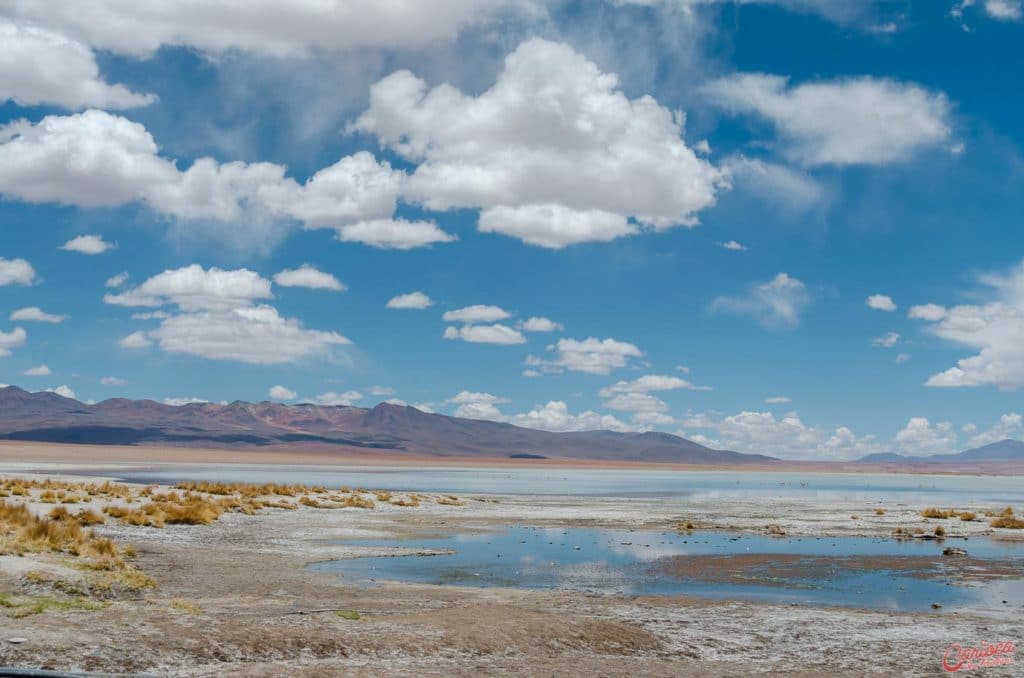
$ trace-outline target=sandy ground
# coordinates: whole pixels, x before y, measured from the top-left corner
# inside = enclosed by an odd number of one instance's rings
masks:
[[[944,675],[939,662],[948,645],[1024,640],[1024,624],[1019,615],[945,610],[912,614],[662,597],[591,596],[575,593],[385,583],[372,589],[349,585],[336,576],[305,568],[309,562],[363,555],[404,553],[401,538],[514,524],[665,528],[687,519],[702,527],[763,533],[766,523],[777,524],[790,534],[888,534],[897,526],[932,526],[915,512],[923,507],[889,507],[885,516],[875,516],[870,505],[811,506],[795,501],[694,504],[650,500],[499,497],[497,502],[468,501],[465,506],[422,505],[416,508],[265,510],[254,516],[231,513],[209,526],[171,526],[161,529],[108,524],[97,531],[136,546],[139,566],[159,582],[157,589],[115,599],[103,609],[50,611],[17,619],[0,614],[0,665],[68,670],[194,676],[474,675],[699,676],[785,675],[789,676]],[[41,592],[24,576],[32,569],[73,576],[50,558],[0,556],[0,592],[24,595]],[[326,543],[349,537],[395,539],[395,547],[371,548]],[[954,526],[970,537],[990,530],[980,521]],[[981,671],[984,676],[1021,675],[1006,667]]]

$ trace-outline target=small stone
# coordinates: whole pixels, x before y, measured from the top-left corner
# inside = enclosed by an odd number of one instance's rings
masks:
[[[7,642],[13,644],[21,644],[27,642],[27,638],[21,637],[12,637],[7,639]]]
[[[960,548],[956,547],[946,547],[943,551],[943,556],[964,557],[968,555],[965,549]]]
[[[939,609],[943,606],[939,603],[932,603],[931,607],[934,609]]]

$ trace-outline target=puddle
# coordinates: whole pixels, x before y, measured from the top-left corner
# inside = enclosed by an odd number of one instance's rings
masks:
[[[645,595],[675,595],[894,610],[925,610],[937,603],[946,608],[1021,610],[1024,606],[1024,544],[981,539],[926,542],[863,537],[822,538],[753,536],[716,532],[678,533],[597,529],[512,527],[496,533],[455,535],[400,543],[402,547],[449,550],[450,554],[422,557],[374,557],[316,563],[314,569],[336,573],[346,582],[369,586],[382,581],[464,586],[567,590],[596,594]],[[942,549],[951,545],[967,549],[969,557],[942,556]],[[348,544],[395,546],[395,542],[344,541]]]

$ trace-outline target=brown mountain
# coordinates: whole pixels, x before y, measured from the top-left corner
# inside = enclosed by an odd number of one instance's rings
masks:
[[[394,453],[445,456],[507,457],[647,461],[704,464],[753,464],[776,463],[776,458],[711,449],[680,437],[663,433],[622,433],[610,431],[548,432],[497,422],[466,419],[424,412],[412,407],[382,403],[371,409],[353,407],[236,402],[225,405],[207,403],[172,406],[149,400],[112,399],[91,405],[47,392],[34,393],[12,386],[0,389],[0,439],[70,443],[150,445],[204,447],[312,447],[346,453]]]

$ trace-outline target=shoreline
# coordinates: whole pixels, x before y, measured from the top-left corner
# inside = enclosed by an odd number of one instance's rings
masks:
[[[783,460],[769,464],[689,464],[669,462],[555,458],[537,459],[443,455],[369,454],[352,454],[335,451],[298,448],[206,448],[159,446],[130,446],[10,441],[0,441],[0,463],[17,463],[30,465],[34,462],[69,464],[85,469],[101,464],[137,465],[190,464],[307,466],[344,467],[444,468],[561,469],[639,471],[659,470],[705,472],[810,473],[876,475],[892,474],[930,476],[968,475],[973,476],[1024,476],[1024,465],[980,467],[975,465],[928,467],[921,466],[858,464],[846,462],[806,462]]]
[[[380,503],[372,510],[352,507],[326,510],[306,504],[287,510],[271,507],[255,513],[229,512],[208,525],[137,526],[114,520],[95,527],[97,533],[136,550],[135,566],[156,581],[156,588],[100,600],[100,604],[51,609],[21,617],[0,612],[0,638],[25,638],[25,642],[0,644],[0,665],[83,671],[152,673],[177,676],[466,675],[548,675],[667,676],[739,675],[854,676],[880,671],[889,675],[928,676],[948,645],[1024,638],[1016,600],[1012,609],[962,608],[916,611],[685,595],[632,595],[622,590],[587,596],[573,590],[488,587],[384,581],[366,587],[343,572],[319,571],[313,563],[367,557],[428,555],[414,541],[438,534],[484,534],[515,525],[537,528],[599,527],[627,533],[644,529],[674,530],[685,516],[701,530],[722,530],[734,534],[764,534],[768,515],[792,536],[885,536],[898,525],[925,525],[916,506],[894,505],[883,516],[870,514],[870,499],[837,503],[813,496],[801,501],[654,499],[518,496],[478,502],[465,494],[457,505],[429,499],[412,507]],[[57,555],[0,556],[0,592],[6,600],[67,599],[62,589],[47,588],[33,570],[46,572],[52,581],[87,576]],[[969,529],[971,537],[984,535],[987,525],[948,523],[952,533]],[[838,640],[861,651],[818,653],[818,648],[834,646]],[[890,643],[893,625],[899,625],[901,644]],[[150,497],[170,490],[169,486],[150,487]],[[74,482],[103,482],[100,473]],[[0,462],[0,476],[10,476],[9,466]],[[101,509],[95,498],[82,506]],[[854,509],[864,516],[851,522]]]

